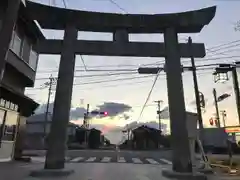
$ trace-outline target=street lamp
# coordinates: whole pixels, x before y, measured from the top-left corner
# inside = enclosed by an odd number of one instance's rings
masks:
[[[219,67],[215,68],[215,72],[213,72],[214,80],[215,83],[219,81],[228,81],[229,79],[228,72],[231,71],[232,71],[233,66],[232,68],[231,64],[220,64]]]

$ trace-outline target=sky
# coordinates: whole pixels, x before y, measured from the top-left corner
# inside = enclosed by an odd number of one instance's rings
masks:
[[[88,72],[84,71],[83,63],[79,55],[76,58],[74,86],[73,88],[72,103],[73,109],[84,107],[90,103],[90,110],[96,109],[96,107],[103,105],[107,111],[110,108],[108,104],[116,104],[124,107],[128,107],[125,112],[116,113],[115,116],[103,118],[93,118],[90,123],[97,124],[101,124],[109,127],[108,129],[132,123],[138,120],[142,123],[147,122],[157,122],[156,105],[155,100],[163,100],[162,109],[168,105],[166,78],[164,71],[161,73],[141,118],[139,118],[139,114],[154,81],[154,76],[147,77],[137,74],[137,67],[161,61],[160,66],[163,66],[164,58],[158,58],[107,57],[103,56],[82,56],[87,69],[96,69],[109,70],[109,72]],[[222,0],[146,0],[115,0],[117,5],[108,0],[66,0],[67,8],[88,11],[140,14],[156,14],[180,12],[198,9],[215,5],[217,5],[217,10],[216,15],[212,22],[208,25],[198,34],[179,34],[179,42],[186,42],[187,37],[191,35],[193,42],[204,43],[208,54],[202,59],[195,59],[196,65],[226,62],[240,61],[240,42],[219,48],[212,48],[233,41],[240,40],[240,31],[235,30],[236,23],[240,20],[240,1]],[[214,111],[212,89],[216,88],[218,96],[225,92],[231,94],[231,96],[219,104],[219,110],[226,110],[227,114],[226,126],[239,125],[231,76],[229,73],[229,81],[214,83],[212,74],[213,69],[197,71],[198,77],[199,90],[204,94],[206,101],[206,107],[203,116],[204,126],[209,127],[209,119],[214,116],[215,110]],[[41,104],[45,104],[47,100],[48,88],[38,88],[46,82],[51,74],[55,77],[57,77],[60,56],[40,55],[39,60],[35,84],[34,88],[27,89],[25,94],[32,98]],[[191,72],[183,72],[183,79],[185,102],[187,111],[196,112],[196,108],[194,102],[195,99]],[[148,34],[134,35],[130,34],[130,41],[163,42],[163,34]],[[97,40],[111,40],[113,36],[109,33],[101,33],[79,32],[78,39]],[[63,39],[63,31],[43,30],[44,35],[48,38],[55,39]],[[64,7],[63,0],[34,0],[37,2],[60,7]],[[107,73],[119,73],[111,70],[125,69],[117,75],[107,75]],[[182,65],[190,65],[190,59],[182,59]],[[169,127],[169,120],[165,119],[161,122]],[[51,101],[54,101],[55,92],[54,90],[51,96]],[[135,69],[136,73],[131,74],[127,71]],[[81,119],[75,119],[77,123],[81,124]],[[129,118],[123,118],[123,114]],[[104,105],[108,105],[107,109]]]

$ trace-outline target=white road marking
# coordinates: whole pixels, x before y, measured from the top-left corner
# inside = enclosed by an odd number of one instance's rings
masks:
[[[111,158],[112,157],[105,157],[100,161],[103,162],[110,162]]]
[[[88,158],[85,162],[92,162],[96,160],[96,157],[92,157]]]
[[[123,158],[125,157],[119,157],[117,160],[117,162],[121,163],[125,163],[127,161]]]
[[[160,164],[158,162],[150,158],[146,158],[146,162],[147,161],[151,164]]]
[[[70,160],[70,162],[78,162],[84,159],[83,157],[77,157],[75,158]]]
[[[159,160],[167,164],[172,165],[172,162],[166,159],[159,158],[161,159]]]
[[[132,158],[133,163],[140,164],[144,163],[138,158]]]

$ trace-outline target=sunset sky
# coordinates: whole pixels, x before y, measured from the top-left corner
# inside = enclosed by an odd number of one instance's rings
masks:
[[[73,107],[85,107],[88,102],[92,110],[105,102],[111,102],[124,104],[132,107],[131,111],[124,113],[131,117],[127,120],[118,116],[111,118],[94,118],[91,123],[107,125],[110,129],[116,126],[123,126],[138,119],[140,112],[149,92],[155,77],[144,77],[137,74],[137,68],[141,65],[155,63],[161,61],[160,66],[162,67],[164,62],[164,58],[141,58],[121,57],[83,56],[83,59],[88,69],[102,69],[106,70],[125,69],[125,72],[121,72],[117,75],[107,75],[107,73],[119,73],[117,72],[85,72],[81,58],[77,55],[76,60],[76,68],[72,101]],[[240,31],[235,31],[234,27],[240,18],[240,1],[221,0],[180,0],[114,0],[120,7],[107,0],[66,0],[67,8],[90,11],[124,13],[157,14],[187,11],[217,5],[217,12],[215,17],[211,23],[203,29],[201,33],[197,34],[183,34],[179,35],[179,42],[186,42],[187,37],[191,36],[194,42],[200,42],[205,43],[207,51],[207,56],[203,59],[196,59],[196,65],[211,63],[229,62],[240,61]],[[238,121],[231,75],[229,82],[214,84],[212,75],[213,69],[197,71],[200,91],[205,95],[206,101],[206,111],[203,115],[205,126],[209,126],[209,120],[213,115],[214,111],[212,89],[216,88],[218,95],[229,92],[232,96],[219,104],[219,109],[227,111],[227,125],[237,125]],[[59,56],[41,55],[39,61],[36,79],[35,88],[26,90],[26,94],[38,102],[42,104],[46,103],[48,90],[39,88],[47,79],[51,74],[56,77],[59,63]],[[156,121],[157,119],[156,111],[157,105],[152,101],[159,100],[163,100],[162,107],[166,107],[168,103],[167,96],[166,77],[163,71],[159,78],[148,103],[139,122]],[[186,110],[196,112],[194,101],[195,100],[191,72],[184,72],[183,76]],[[79,39],[111,40],[111,34],[105,33],[101,33],[79,32]],[[143,41],[162,42],[164,37],[160,34],[148,35],[130,35],[130,41]],[[44,31],[44,35],[49,38],[63,38],[63,32],[59,31],[49,31]],[[34,0],[43,3],[63,7],[62,0]],[[213,47],[232,42],[238,40],[238,42],[215,49]],[[182,59],[182,65],[190,65],[190,59]],[[136,72],[131,74],[126,71],[136,69]],[[163,123],[169,124],[169,120],[163,120]],[[54,99],[54,92],[50,98]],[[101,74],[98,78],[96,74]]]

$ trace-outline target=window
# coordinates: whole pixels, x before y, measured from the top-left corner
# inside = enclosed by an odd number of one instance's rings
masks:
[[[17,126],[18,114],[12,111],[8,111],[6,117],[5,124],[3,130],[3,135],[2,140],[9,141],[14,141],[15,139],[16,130]]]
[[[21,56],[24,61],[28,64],[29,64],[29,60],[30,56],[31,46],[26,36],[25,37],[23,41],[23,44]]]
[[[16,32],[14,30],[12,39],[11,44],[11,48],[14,53],[19,56],[21,56],[22,42],[20,38]]]
[[[5,108],[9,109],[10,107],[10,102],[8,101],[6,101],[5,106]]]
[[[5,126],[3,126],[5,122],[4,118],[5,120],[5,115],[6,111],[0,109],[0,142],[1,144],[1,140],[3,135],[3,127]]]
[[[34,70],[36,70],[37,66],[38,59],[38,55],[35,51],[31,49],[30,54],[29,62],[29,66]]]
[[[5,100],[4,99],[0,99],[0,106],[5,107]]]

